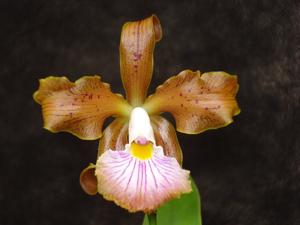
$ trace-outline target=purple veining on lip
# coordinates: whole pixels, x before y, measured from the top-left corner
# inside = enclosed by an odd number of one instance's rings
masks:
[[[143,189],[143,183],[144,175],[143,166],[143,162],[140,162],[141,177],[140,187],[140,191],[141,195],[143,195],[143,191],[142,193]]]
[[[174,169],[168,164],[171,160],[172,159],[164,160],[160,159],[155,157],[153,160],[155,161],[153,162],[156,162],[162,166],[168,171],[172,171]]]
[[[137,160],[134,161],[134,166],[131,172],[131,174],[126,187],[125,189],[125,193],[126,192],[131,181],[133,175],[135,171],[135,168]]]
[[[139,184],[140,180],[140,162],[138,159],[138,167],[137,171],[138,175],[136,183],[136,190],[138,191]]]
[[[164,171],[165,169],[165,173],[170,173],[171,175],[173,171],[174,170],[167,167],[166,166],[165,164],[158,164],[160,165],[160,169],[161,167]],[[153,161],[153,163],[157,162],[158,161]]]
[[[139,138],[138,136],[135,140],[135,144],[136,143],[140,145],[146,145],[150,142],[144,137],[139,136]]]
[[[154,161],[153,159],[152,161],[151,161],[160,175],[165,179],[168,184],[170,184],[169,180],[165,177],[163,173],[160,171],[159,166],[158,167]]]
[[[134,158],[131,158],[127,166],[126,167],[116,180],[119,184],[119,181],[122,181],[120,180],[119,180],[122,176],[123,178],[123,176],[131,164],[131,163],[133,159]]]
[[[154,174],[149,160],[148,163],[153,179],[155,184],[156,189],[157,187],[158,189],[158,186],[155,175]]]
[[[145,175],[144,188],[144,193],[147,193],[147,172],[145,162],[143,162],[142,166],[143,164],[143,170],[145,174],[143,175]]]
[[[187,171],[183,171],[175,158],[163,156],[162,149],[154,147],[154,153],[150,159],[145,160],[141,160],[132,156],[127,148],[125,151],[119,152],[111,150],[105,152],[99,159],[96,170],[99,181],[99,193],[125,208],[130,207],[130,209],[136,211],[148,209],[154,209],[172,196],[177,196],[188,191],[188,176]]]

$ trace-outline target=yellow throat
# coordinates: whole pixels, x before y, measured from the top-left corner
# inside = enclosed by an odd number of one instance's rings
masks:
[[[145,145],[141,145],[134,142],[132,142],[130,146],[130,151],[133,156],[141,160],[146,160],[152,157],[153,151],[153,146],[151,142]]]

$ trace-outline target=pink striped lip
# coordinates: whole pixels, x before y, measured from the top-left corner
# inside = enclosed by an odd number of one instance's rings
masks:
[[[105,199],[113,201],[118,205],[126,209],[130,212],[144,211],[146,213],[150,213],[154,211],[160,206],[171,199],[180,197],[181,194],[191,192],[191,186],[189,178],[189,171],[182,169],[175,158],[165,156],[162,147],[153,145],[153,153],[152,157],[146,160],[141,160],[133,156],[130,152],[130,144],[126,144],[124,151],[115,151],[111,150],[105,151],[97,160],[95,175],[96,173],[98,184],[98,191]]]

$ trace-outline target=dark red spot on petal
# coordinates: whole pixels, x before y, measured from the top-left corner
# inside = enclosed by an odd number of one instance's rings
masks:
[[[142,56],[143,55],[137,52],[135,52],[133,53],[134,59],[134,61],[137,61],[141,59]]]

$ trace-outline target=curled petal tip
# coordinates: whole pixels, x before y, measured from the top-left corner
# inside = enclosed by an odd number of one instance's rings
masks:
[[[161,40],[163,35],[161,24],[159,19],[154,13],[152,16],[153,23],[153,27],[155,35],[155,41],[157,42]]]
[[[97,179],[95,175],[95,165],[91,164],[83,170],[80,175],[80,184],[82,188],[85,192],[86,193],[90,195],[96,195],[97,193]]]
[[[120,50],[120,69],[122,81],[126,92],[126,97],[131,105],[135,107],[142,105],[146,97],[147,91],[152,77],[153,67],[153,56],[155,44],[157,42],[162,38],[162,29],[158,18],[154,15],[153,15],[143,20],[125,23],[122,29],[119,52]]]

